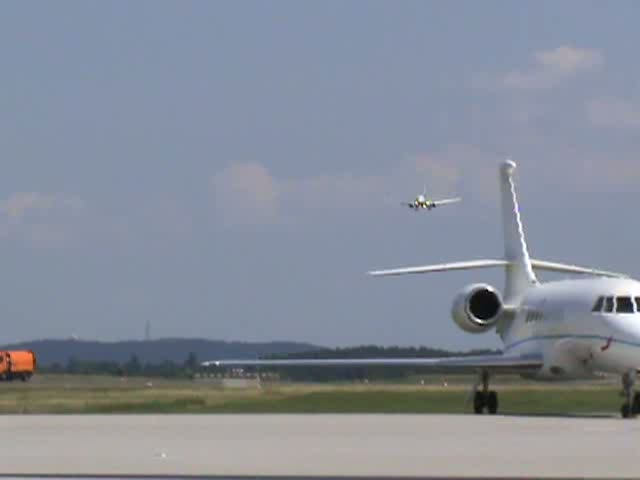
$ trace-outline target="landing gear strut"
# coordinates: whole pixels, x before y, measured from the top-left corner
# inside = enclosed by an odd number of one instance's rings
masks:
[[[482,385],[482,391],[475,391],[473,400],[474,406],[474,412],[481,415],[486,407],[489,414],[496,414],[498,409],[498,397],[496,391],[489,391],[489,381],[490,377],[488,371],[483,370],[480,375],[480,382]],[[639,400],[639,407],[640,405],[640,397]]]
[[[636,378],[636,371],[629,371],[622,375],[623,392],[622,393],[625,398],[625,402],[621,408],[621,414],[623,418],[631,418],[640,413],[640,393],[634,393],[634,386]]]

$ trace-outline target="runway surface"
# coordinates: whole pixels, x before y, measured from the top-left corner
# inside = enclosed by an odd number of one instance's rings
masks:
[[[169,475],[266,476],[402,476],[425,477],[456,476],[489,477],[638,477],[640,471],[640,420],[624,420],[616,418],[571,418],[447,415],[392,415],[32,415],[0,417],[0,474]]]

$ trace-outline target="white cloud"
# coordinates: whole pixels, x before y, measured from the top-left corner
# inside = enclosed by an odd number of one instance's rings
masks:
[[[278,212],[278,188],[275,180],[267,169],[262,165],[254,163],[236,163],[216,174],[212,179],[216,207],[223,217],[234,223],[268,223],[276,220]]]
[[[356,175],[349,172],[297,178],[277,178],[262,164],[235,164],[214,175],[212,182],[217,210],[224,220],[234,224],[248,224],[273,223],[304,215],[310,211],[337,211],[372,210],[392,205],[396,206],[419,192],[426,181],[429,192],[435,195],[452,193],[460,177],[460,169],[452,163],[448,166],[430,155],[415,155],[397,163],[392,169],[380,174],[368,175]]]
[[[85,204],[80,198],[61,194],[50,194],[34,192],[16,192],[0,202],[0,237],[7,238],[13,237],[22,239],[32,246],[43,247],[63,246],[68,241],[70,216],[74,217],[85,209]]]
[[[28,215],[34,213],[42,213],[54,211],[65,211],[70,212],[82,210],[84,207],[84,202],[79,198],[56,194],[46,194],[34,192],[19,192],[11,194],[6,200],[0,202],[0,213],[4,214],[13,220],[19,220]]]
[[[287,204],[288,210],[292,210],[296,205],[306,210],[344,209],[350,211],[371,207],[371,199],[379,196],[384,189],[384,179],[379,176],[358,176],[347,173],[332,175],[323,175],[307,178],[282,180],[279,184],[283,199]]]
[[[564,180],[564,185],[569,178],[571,182],[571,190],[575,192],[599,193],[628,191],[635,192],[640,181],[640,164],[633,158],[588,158],[584,155],[580,160],[580,166],[567,164],[556,172],[557,177]]]
[[[536,63],[548,69],[569,75],[583,71],[587,71],[600,68],[604,63],[602,54],[598,50],[581,49],[568,46],[562,46],[552,50],[539,52],[535,54],[535,63]]]
[[[587,115],[590,122],[595,126],[628,129],[640,129],[640,108],[631,101],[626,101],[614,98],[601,98],[593,100],[587,102]]]
[[[533,53],[532,64],[526,71],[512,71],[507,73],[502,77],[500,82],[502,86],[510,89],[533,90],[553,88],[564,81],[579,74],[600,69],[604,63],[604,58],[601,52],[597,50],[576,48],[571,46],[562,46],[555,49]]]
[[[454,144],[440,151],[408,156],[383,172],[370,175],[356,175],[348,173],[331,174],[298,178],[277,178],[265,166],[237,164],[214,176],[214,185],[226,178],[234,180],[244,188],[226,189],[224,198],[216,193],[217,205],[226,221],[237,224],[256,224],[294,222],[307,217],[317,219],[323,214],[329,213],[332,217],[374,213],[389,209],[399,209],[399,203],[410,199],[426,185],[428,194],[437,197],[460,194],[467,203],[479,203],[490,209],[499,207],[498,164],[510,156],[519,164],[519,175],[526,175],[528,184],[570,192],[601,193],[634,189],[640,181],[640,164],[631,157],[603,158],[598,154],[575,147],[557,146],[546,152],[544,156],[531,155],[530,149],[508,153],[491,152],[470,145]]]
[[[427,179],[437,182],[437,187],[441,194],[449,192],[454,188],[460,177],[460,170],[455,160],[451,158],[446,161],[442,158],[438,158],[431,154],[418,154],[409,159],[415,166],[415,173]]]
[[[561,196],[575,193],[604,195],[608,193],[637,192],[637,187],[640,182],[640,165],[633,152],[596,149],[576,143],[561,145],[557,145],[543,152],[544,156],[529,157],[519,165],[526,168],[527,182],[537,190],[542,192],[547,190]]]

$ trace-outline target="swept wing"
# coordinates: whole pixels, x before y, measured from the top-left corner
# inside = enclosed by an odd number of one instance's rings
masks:
[[[292,359],[270,360],[217,360],[202,362],[203,366],[231,367],[236,366],[243,367],[280,367],[311,366],[338,367],[391,366],[449,368],[466,368],[471,370],[480,369],[521,372],[539,369],[543,364],[541,356],[537,355],[518,356],[497,354],[499,355],[488,355],[457,357],[423,358],[375,358],[353,359]]]

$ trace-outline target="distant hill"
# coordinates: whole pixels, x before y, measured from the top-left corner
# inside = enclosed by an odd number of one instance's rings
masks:
[[[179,363],[183,363],[191,352],[195,353],[199,360],[227,359],[232,358],[254,358],[278,354],[291,354],[316,351],[324,348],[312,344],[281,341],[264,343],[230,342],[216,340],[177,338],[167,338],[147,341],[132,340],[128,341],[106,342],[66,339],[48,339],[3,345],[0,349],[33,350],[36,354],[39,364],[47,366],[57,363],[63,366],[72,358],[83,361],[105,361],[122,363],[128,361],[134,353],[141,362],[157,364],[166,360]]]

